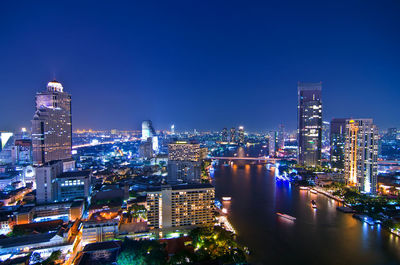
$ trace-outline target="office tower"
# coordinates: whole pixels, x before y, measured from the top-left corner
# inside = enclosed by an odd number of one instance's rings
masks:
[[[171,134],[174,135],[175,133],[175,125],[173,125],[175,124],[171,125]]]
[[[38,167],[36,167],[36,201],[38,204],[49,203],[54,201],[56,197],[55,190],[56,190],[54,184],[55,180],[63,171],[63,165],[62,161],[56,161],[52,160],[54,161],[49,162]]]
[[[151,121],[150,120],[146,120],[142,122],[142,135],[141,140],[143,141],[147,141],[148,138],[152,138],[156,134]]]
[[[236,130],[233,126],[230,130],[230,142],[235,143],[236,141]]]
[[[279,130],[276,141],[277,141],[276,151],[281,150],[285,149],[284,148],[285,135],[284,134],[284,125],[282,124],[279,125]]]
[[[200,182],[201,176],[201,168],[200,150],[201,152],[200,144],[195,142],[177,141],[168,145],[168,175],[167,179],[168,183],[187,182]]]
[[[373,123],[373,119],[356,119],[354,120],[346,120],[346,132],[345,155],[345,177],[346,183],[350,186],[357,187],[360,192],[376,194],[377,185],[377,164],[378,142],[378,132],[377,128]]]
[[[398,132],[397,128],[388,128],[388,130],[385,136],[384,135],[385,140],[392,141],[393,141],[397,140]]]
[[[298,85],[298,163],[307,166],[316,166],[321,164],[321,152],[322,130],[322,112],[321,89],[321,83],[303,83],[299,82]]]
[[[152,142],[152,138],[148,138],[146,141],[142,141],[140,144],[139,149],[139,153],[140,157],[147,159],[151,159],[154,155],[152,146],[153,146]]]
[[[57,176],[54,181],[55,185],[55,200],[60,201],[66,201],[73,200],[79,198],[87,198],[90,194],[91,182],[91,178],[90,171],[73,171],[71,172],[64,172]]]
[[[10,140],[12,139],[13,133],[11,132],[0,132],[0,151],[4,150],[3,149],[9,141]]]
[[[215,188],[210,184],[192,184],[190,185],[163,186],[162,187],[153,189],[147,192],[147,197],[146,201],[147,209],[148,226],[151,228],[166,228],[186,226],[191,226],[211,224],[213,223],[213,208],[215,196]]]
[[[227,142],[228,140],[228,133],[227,128],[223,128],[221,135],[221,141],[223,142]]]
[[[240,144],[244,144],[245,138],[244,132],[244,128],[243,126],[239,126],[238,131],[238,140]]]
[[[50,81],[47,86],[47,91],[36,93],[36,110],[32,122],[32,136],[33,158],[33,164],[40,165],[55,160],[71,159],[72,137],[71,108],[71,96],[67,93],[63,91],[63,86],[58,81]]]
[[[270,157],[274,157],[276,156],[277,136],[277,132],[273,131],[272,131],[267,134],[268,139],[268,145],[269,155]]]
[[[150,120],[146,120],[142,122],[142,135],[141,139],[143,143],[144,142],[150,141],[152,146],[153,151],[154,153],[158,153],[159,149],[158,138],[154,129],[151,121]]]
[[[323,121],[322,126],[322,148],[325,149],[329,149],[330,147],[330,122],[326,121]]]
[[[31,139],[16,139],[14,143],[15,145],[13,155],[13,163],[17,165],[28,165],[32,164],[32,143]]]
[[[345,153],[346,131],[346,119],[342,118],[335,118],[331,120],[330,127],[330,160],[332,168],[344,169],[344,162],[345,158],[344,151]]]

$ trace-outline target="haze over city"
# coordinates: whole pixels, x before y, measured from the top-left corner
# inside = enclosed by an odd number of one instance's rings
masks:
[[[289,129],[296,129],[297,82],[323,82],[324,121],[334,117],[372,117],[381,128],[400,125],[397,117],[399,90],[400,53],[399,48],[400,5],[398,1],[336,1],[328,3],[317,1],[248,1],[208,1],[204,2],[182,1],[129,1],[63,2],[46,1],[32,2],[8,1],[1,4],[0,19],[1,42],[0,87],[2,94],[1,113],[0,122],[4,129],[11,130],[22,127],[29,127],[34,105],[32,94],[42,90],[50,80],[57,79],[73,97],[74,128],[113,129],[139,129],[141,120],[152,119],[157,129],[167,129],[173,123],[179,129],[219,130],[223,127],[244,125],[250,131],[264,131],[283,124]]]

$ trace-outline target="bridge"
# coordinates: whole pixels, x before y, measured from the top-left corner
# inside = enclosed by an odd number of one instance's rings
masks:
[[[278,158],[260,157],[208,157],[209,159],[220,160],[236,160],[255,161],[271,163],[275,163],[279,161],[284,159],[285,158]],[[400,166],[400,161],[398,160],[394,160],[392,161],[377,161],[377,164],[381,166]],[[292,159],[285,159],[287,160],[294,160]]]
[[[255,161],[264,161],[270,163],[275,163],[278,161],[282,160],[281,158],[277,158],[261,157],[208,157],[209,159],[218,160],[238,160]]]

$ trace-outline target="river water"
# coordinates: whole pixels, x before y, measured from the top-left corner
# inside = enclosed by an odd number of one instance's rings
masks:
[[[216,166],[213,176],[217,199],[223,196],[232,196],[231,202],[224,202],[224,206],[228,209],[228,218],[237,232],[239,241],[250,248],[251,252],[250,259],[251,264],[323,264],[330,265],[361,264],[365,265],[380,264],[400,264],[400,239],[377,226],[371,227],[353,218],[351,214],[344,214],[336,210],[337,202],[322,195],[317,195],[307,191],[303,191],[288,183],[275,180],[273,169],[268,171],[265,165],[251,165],[244,162],[237,162],[240,164],[224,165],[222,162]],[[297,217],[296,221],[290,221],[277,216],[275,212],[281,212]],[[310,203],[312,199],[316,200],[318,209],[314,210]]]

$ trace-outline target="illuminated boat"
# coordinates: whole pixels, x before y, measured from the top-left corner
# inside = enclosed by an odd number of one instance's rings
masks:
[[[319,194],[318,193],[316,190],[312,189],[310,189],[310,192],[315,194]]]
[[[292,221],[294,221],[297,219],[295,217],[285,214],[277,212],[276,214],[279,216]]]
[[[311,201],[311,205],[315,210],[317,207],[315,200],[313,200]]]
[[[230,201],[231,199],[231,197],[222,197],[222,200],[225,201]]]
[[[308,190],[309,188],[304,186],[300,186],[299,189],[302,190]]]

